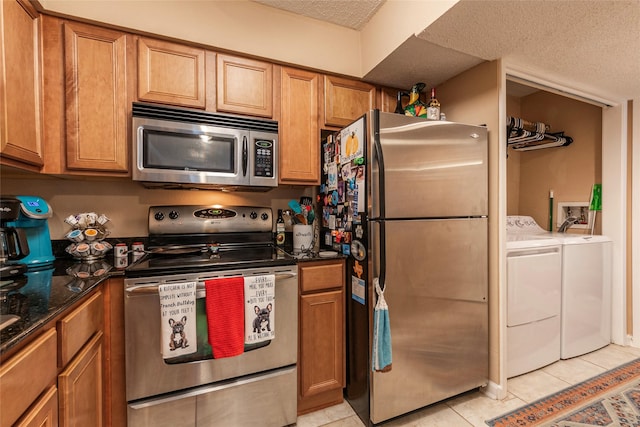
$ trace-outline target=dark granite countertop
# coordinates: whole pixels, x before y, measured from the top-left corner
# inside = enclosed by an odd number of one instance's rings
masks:
[[[0,332],[0,355],[4,354],[16,345],[36,332],[44,325],[62,313],[93,290],[97,286],[106,279],[115,275],[122,275],[123,271],[115,269],[111,264],[111,258],[107,257],[90,263],[75,261],[69,258],[57,259],[51,267],[34,271],[30,270],[25,274],[25,278],[14,285],[3,286],[3,290],[0,294],[1,323],[7,325]]]

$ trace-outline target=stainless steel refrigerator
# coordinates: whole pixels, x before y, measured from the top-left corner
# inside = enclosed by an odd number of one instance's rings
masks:
[[[337,251],[347,256],[346,328],[347,370],[346,398],[367,425],[376,424],[486,384],[488,380],[488,165],[487,128],[480,126],[422,119],[372,110],[342,130],[328,136],[323,143],[323,180],[319,190],[322,209],[321,249]],[[389,309],[392,357],[390,372],[372,372],[373,312],[376,300],[373,278],[378,278]]]

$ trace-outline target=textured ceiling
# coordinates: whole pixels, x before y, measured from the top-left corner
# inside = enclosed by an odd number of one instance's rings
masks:
[[[352,29],[359,30],[368,22],[385,0],[253,0],[253,1],[301,15],[331,23]]]
[[[503,58],[523,69],[534,71],[544,77],[550,75],[566,83],[590,89],[594,92],[627,99],[640,96],[640,0],[520,0],[516,1],[496,0],[462,0],[420,33],[410,38],[379,64],[364,76],[368,81],[401,88],[408,88],[417,81],[423,81],[429,86],[435,86],[449,78],[483,61]],[[261,3],[298,14],[354,29],[361,29],[386,0],[253,0]]]
[[[484,0],[480,1],[461,1],[419,35],[420,39],[487,60],[506,58],[511,62],[559,76],[595,88],[604,88],[607,92],[625,97],[640,96],[640,0],[540,1],[501,1]]]

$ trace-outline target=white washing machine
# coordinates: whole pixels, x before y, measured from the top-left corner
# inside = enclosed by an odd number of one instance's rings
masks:
[[[549,236],[527,235],[520,232],[519,222],[508,216],[507,239],[507,378],[526,373],[560,360],[562,250],[560,241]]]
[[[611,297],[612,275],[611,271],[612,255],[612,241],[607,236],[548,232],[539,227],[531,217],[518,217],[525,226],[520,228],[522,233],[530,233],[534,235],[554,238],[562,243],[562,295],[561,328],[561,358],[566,359],[582,355],[608,345],[611,340]]]

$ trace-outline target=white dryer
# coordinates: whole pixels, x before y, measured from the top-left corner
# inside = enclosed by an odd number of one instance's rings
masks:
[[[612,241],[607,236],[549,232],[541,228],[531,217],[525,216],[509,217],[508,223],[519,223],[518,232],[522,234],[553,238],[559,241],[562,245],[561,358],[566,359],[582,355],[608,345],[611,340],[611,297],[612,275],[611,271],[612,255]]]
[[[520,222],[516,218],[508,217],[507,240],[507,374],[508,378],[526,373],[560,360],[561,299],[562,255],[561,244],[558,240],[548,236],[529,235],[521,233]]]

